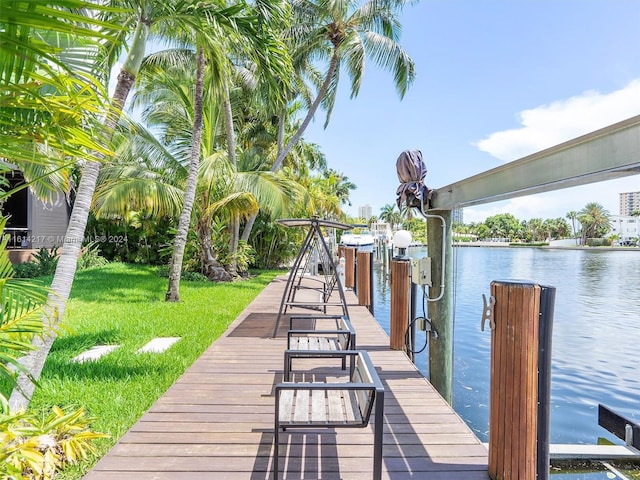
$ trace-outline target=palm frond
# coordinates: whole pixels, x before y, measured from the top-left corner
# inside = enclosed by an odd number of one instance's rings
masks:
[[[107,165],[102,170],[100,183],[96,189],[92,208],[97,218],[113,215],[123,216],[129,211],[144,211],[156,216],[177,216],[182,208],[183,190],[168,182],[162,176],[139,165]]]
[[[345,63],[351,82],[351,98],[357,97],[365,71],[365,47],[361,37],[357,32],[352,32],[345,40],[341,46],[342,59]]]
[[[10,84],[28,80],[33,72],[39,69],[52,72],[51,65],[55,65],[68,71],[68,67],[57,56],[59,49],[47,43],[33,32],[45,32],[72,35],[79,39],[96,42],[109,38],[115,29],[113,25],[102,21],[98,18],[79,13],[83,9],[96,11],[104,8],[95,3],[79,0],[58,0],[53,4],[46,0],[30,0],[29,2],[19,1],[4,1],[0,10],[0,24],[2,28],[2,40],[0,44],[0,82]]]
[[[415,78],[415,66],[413,61],[410,57],[400,45],[389,38],[374,32],[367,32],[364,36],[363,42],[366,48],[367,52],[371,57],[373,61],[381,67],[392,71],[394,75],[394,81],[398,94],[402,98]]]
[[[306,197],[306,193],[302,187],[297,183],[278,174],[271,172],[260,171],[258,172],[239,172],[236,176],[236,188],[241,191],[246,191],[251,193],[256,199],[261,209],[267,211],[276,218],[286,216],[291,213],[296,205],[303,202]]]
[[[326,128],[329,122],[335,103],[339,81],[340,73],[340,67],[334,69],[334,71],[329,83],[328,88],[322,102],[323,107],[326,111],[326,116],[324,126]]]
[[[50,325],[56,318],[56,312],[48,311],[45,307],[49,290],[44,287],[21,279],[13,280],[13,268],[9,259],[7,249],[8,236],[4,236],[0,242],[0,380],[5,380],[15,387],[14,370],[25,371],[19,363],[18,358],[32,350],[31,338],[35,335],[42,335],[45,330],[42,317],[48,318]],[[7,219],[0,217],[0,232],[4,229]]]
[[[209,218],[214,218],[215,216],[223,214],[227,219],[231,216],[236,216],[240,218],[246,218],[257,213],[259,209],[259,205],[255,197],[250,192],[235,192],[215,202],[209,204],[203,211],[203,215]]]

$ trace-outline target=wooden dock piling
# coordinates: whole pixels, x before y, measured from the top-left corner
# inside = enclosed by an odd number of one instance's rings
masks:
[[[525,282],[491,282],[491,294],[495,299],[491,354],[489,457],[488,473],[492,480],[532,480],[548,478],[548,444],[548,416],[549,394],[545,386],[548,382],[550,362],[550,335],[555,289]]]
[[[345,288],[355,288],[355,269],[356,249],[353,247],[344,247],[345,269]]]
[[[409,279],[410,263],[408,260],[391,260],[390,276],[391,296],[390,323],[390,348],[396,350],[406,350],[406,331],[408,326],[410,302],[410,283]]]
[[[362,306],[371,307],[372,303],[372,252],[362,252],[358,251],[356,254],[356,260],[357,266],[356,273],[356,277],[358,304]]]

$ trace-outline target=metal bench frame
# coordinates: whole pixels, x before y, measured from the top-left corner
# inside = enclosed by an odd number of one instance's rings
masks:
[[[350,358],[350,382],[290,382],[290,373],[285,373],[284,382],[276,385],[275,390],[274,458],[273,468],[275,480],[279,479],[279,433],[289,428],[365,428],[369,423],[371,413],[375,412],[374,431],[373,480],[381,480],[382,468],[384,397],[384,387],[367,353],[361,350],[347,350],[340,353]],[[341,418],[326,419],[326,409],[331,410],[326,403],[333,392],[334,396],[347,393],[351,403],[347,406],[356,407],[360,415],[354,418],[348,418],[346,414]],[[290,357],[301,355],[300,358],[313,358],[332,357],[332,352],[316,351],[312,356],[305,352],[289,352]],[[291,413],[296,411],[296,402],[300,392],[304,404],[302,414],[305,418],[296,419],[296,414],[291,419]],[[309,410],[307,398],[324,391],[317,404],[312,400],[312,405],[318,405],[318,408]],[[289,413],[289,419],[281,419],[281,413]],[[286,392],[292,392],[292,395],[283,395]],[[345,412],[351,409],[345,408]]]
[[[288,331],[287,338],[287,349],[284,362],[285,378],[289,378],[289,373],[292,368],[292,359],[294,356],[291,352],[295,352],[295,356],[299,358],[305,358],[309,356],[313,356],[317,351],[331,352],[333,357],[337,357],[342,358],[342,368],[346,369],[346,356],[342,352],[346,350],[356,350],[356,331],[347,316],[317,316],[309,315],[307,316],[294,316],[290,318],[290,327],[293,326],[293,321],[302,319],[313,320],[333,319],[336,323],[336,328],[332,329],[292,329]],[[306,348],[301,347],[306,344]]]

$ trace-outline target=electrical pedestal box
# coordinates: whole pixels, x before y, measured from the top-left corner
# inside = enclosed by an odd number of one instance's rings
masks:
[[[432,286],[431,271],[431,257],[426,257],[418,259],[411,259],[411,280],[414,284]]]

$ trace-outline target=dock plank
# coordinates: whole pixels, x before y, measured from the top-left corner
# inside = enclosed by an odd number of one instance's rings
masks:
[[[281,322],[277,337],[271,338],[285,280],[279,277],[269,285],[232,324],[227,332],[215,342],[84,477],[89,480],[127,479],[240,480],[272,479],[274,387],[282,378],[288,321]],[[389,350],[389,338],[365,307],[357,307],[354,295],[347,291],[351,319],[358,336],[358,348],[366,348],[385,386],[385,413],[383,437],[383,479],[487,480],[487,449],[402,352]],[[370,480],[373,449],[373,427],[361,429],[322,429],[288,430],[281,434],[281,466],[282,478],[311,478],[357,480]],[[309,313],[305,310],[293,308],[290,313]],[[323,374],[319,367],[311,375]]]

